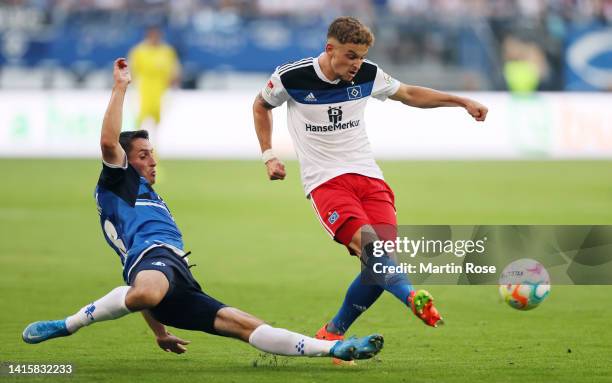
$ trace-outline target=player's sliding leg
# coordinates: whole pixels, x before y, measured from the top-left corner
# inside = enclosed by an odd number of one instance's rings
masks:
[[[216,332],[221,335],[233,337],[247,342],[259,350],[273,354],[289,356],[303,356],[320,357],[329,356],[344,360],[367,359],[377,354],[383,348],[383,338],[379,335],[372,335],[361,338],[353,338],[342,341],[321,340],[313,338],[281,328],[276,328],[268,325],[251,315],[231,307],[224,307],[218,311],[214,324]]]
[[[33,323],[27,326],[22,335],[24,342],[34,344],[53,338],[71,335],[83,327],[99,322],[117,319],[132,312],[155,307],[164,298],[169,287],[169,283],[163,273],[153,270],[146,270],[138,273],[133,287],[127,286],[118,287],[99,299],[85,306],[74,314],[63,320],[41,321]]]
[[[353,338],[343,341],[330,341],[314,339],[285,329],[271,327],[259,319],[234,308],[227,307],[202,291],[183,262],[173,255],[163,258],[164,262],[147,262],[139,266],[143,269],[137,272],[132,287],[126,286],[117,288],[64,320],[34,322],[24,330],[23,339],[28,343],[38,343],[53,338],[70,335],[82,327],[95,323],[119,318],[131,312],[147,309],[159,322],[179,328],[204,331],[214,334],[237,338],[249,343],[259,350],[280,355],[295,356],[330,356],[344,360],[363,359],[371,358],[383,348],[383,338],[379,335],[372,335],[362,338]],[[173,262],[181,267],[175,269],[166,266]],[[169,280],[174,281],[173,290],[169,290]],[[182,278],[176,278],[177,273],[181,274]],[[144,269],[155,267],[160,269]]]

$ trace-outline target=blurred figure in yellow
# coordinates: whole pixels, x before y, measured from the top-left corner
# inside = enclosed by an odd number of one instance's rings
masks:
[[[543,51],[536,43],[522,40],[514,36],[507,36],[504,40],[502,45],[504,61],[504,75],[509,91],[515,95],[525,96],[532,95],[538,90],[540,83],[550,75],[550,69]]]
[[[162,99],[167,89],[174,85],[178,85],[180,77],[181,67],[176,52],[173,47],[163,41],[161,29],[155,25],[147,29],[145,39],[134,47],[129,54],[129,60],[132,74],[137,85],[140,101],[140,110],[136,123],[136,129],[141,129],[144,122],[148,119],[153,119],[155,129],[159,125]]]

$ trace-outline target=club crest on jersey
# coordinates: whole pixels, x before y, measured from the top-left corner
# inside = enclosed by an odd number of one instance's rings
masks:
[[[338,211],[334,211],[328,218],[328,222],[331,224],[333,224],[338,220],[339,216],[340,215],[336,212]]]
[[[327,111],[329,120],[330,123],[334,123],[334,124],[339,122],[342,121],[342,115],[343,113],[341,109],[342,108],[341,106],[337,107],[334,107],[330,106]]]
[[[304,101],[309,102],[316,102],[317,100],[317,99],[311,91],[304,99]]]
[[[358,86],[354,86],[346,88],[348,94],[348,98],[349,100],[358,99],[362,97],[361,86],[357,85]]]

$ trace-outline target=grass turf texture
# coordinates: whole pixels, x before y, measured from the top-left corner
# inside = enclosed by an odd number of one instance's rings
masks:
[[[263,356],[242,342],[181,330],[172,331],[193,342],[184,356],[161,352],[139,314],[83,329],[75,336],[27,346],[20,338],[24,326],[33,320],[63,318],[121,283],[119,259],[103,241],[92,193],[100,167],[97,161],[65,160],[1,160],[0,217],[0,267],[2,274],[0,281],[0,361],[75,363],[75,372],[69,381],[124,382],[208,381],[253,382],[374,381],[379,382],[609,382],[612,378],[611,286],[553,286],[551,295],[543,305],[532,312],[516,312],[500,302],[495,286],[434,286],[430,288],[448,325],[440,329],[427,328],[387,293],[351,327],[350,334],[383,333],[386,345],[379,357],[350,368],[334,367],[329,360]],[[273,324],[312,335],[338,309],[346,288],[358,271],[358,263],[328,238],[302,193],[297,164],[289,163],[287,181],[267,182],[263,166],[257,162],[230,162],[162,161],[157,191],[166,199],[184,235],[186,249],[193,250],[194,274],[209,294],[263,318]],[[382,168],[396,193],[399,224],[612,224],[612,187],[609,181],[611,162],[382,162]],[[64,377],[0,377],[0,381],[68,381]]]

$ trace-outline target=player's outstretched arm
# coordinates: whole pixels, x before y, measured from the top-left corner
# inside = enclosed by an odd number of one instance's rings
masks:
[[[123,105],[126,91],[128,86],[131,81],[131,78],[126,59],[120,58],[114,61],[113,75],[114,79],[114,83],[110,100],[104,117],[100,141],[103,160],[108,164],[117,165],[124,165],[125,154],[119,143],[119,136],[121,132]]]
[[[280,161],[272,151],[272,133],[273,121],[272,110],[274,106],[270,105],[259,93],[253,104],[253,115],[255,128],[262,153],[263,160],[267,168],[267,173],[270,180],[283,180],[286,175],[284,164]]]
[[[172,352],[177,354],[181,354],[187,351],[185,345],[189,345],[190,341],[184,340],[173,335],[166,330],[165,326],[153,318],[151,314],[148,310],[143,310],[142,314],[145,320],[155,335],[157,343],[161,349],[167,352]]]
[[[401,84],[397,92],[389,98],[403,103],[410,106],[421,108],[452,107],[463,107],[477,121],[484,121],[488,112],[487,107],[471,99],[450,94],[438,91],[430,88]]]

